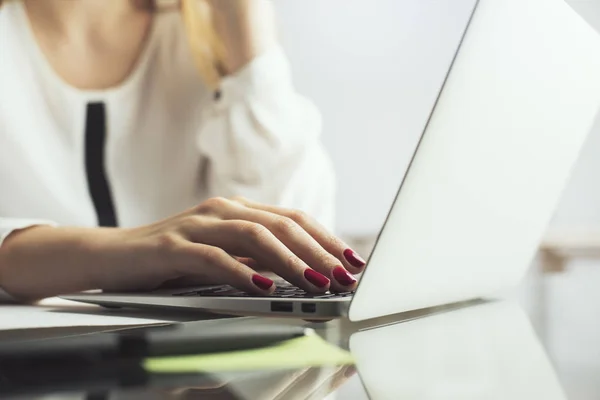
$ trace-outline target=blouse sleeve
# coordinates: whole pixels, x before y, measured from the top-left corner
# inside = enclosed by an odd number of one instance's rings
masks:
[[[221,84],[219,95],[212,105],[205,108],[198,143],[200,151],[207,160],[207,180],[209,193],[213,196],[229,197],[239,195],[260,202],[300,209],[312,215],[328,228],[332,228],[334,220],[333,210],[335,183],[332,165],[320,141],[321,125],[320,113],[312,103],[297,93],[293,86],[289,64],[281,48],[275,48],[254,59],[236,74],[225,78]]]

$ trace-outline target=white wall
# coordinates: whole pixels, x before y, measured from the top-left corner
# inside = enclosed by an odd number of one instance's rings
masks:
[[[573,172],[571,180],[565,191],[560,205],[556,213],[552,224],[553,228],[563,228],[571,229],[581,227],[600,228],[600,114],[591,132],[586,145]],[[600,0],[568,0],[569,4],[600,32]]]
[[[277,6],[281,23],[282,41],[291,60],[298,89],[318,104],[324,119],[324,141],[333,158],[338,176],[338,231],[347,234],[376,233],[381,227],[433,105],[476,0],[279,0],[273,3]]]
[[[438,93],[475,1],[471,0],[278,0],[273,2],[278,10],[283,43],[290,58],[299,90],[311,98],[322,111],[324,120],[324,141],[334,161],[338,178],[338,231],[343,234],[370,234],[378,231],[386,215]],[[596,177],[600,168],[600,124],[599,120],[555,217],[555,225],[600,223],[600,180]],[[600,0],[569,0],[572,6],[600,29]]]

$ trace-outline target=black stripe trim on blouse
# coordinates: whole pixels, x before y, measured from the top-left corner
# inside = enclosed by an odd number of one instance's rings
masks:
[[[86,113],[85,136],[85,165],[89,192],[96,212],[99,226],[108,227],[114,227],[118,226],[112,195],[106,173],[105,162],[106,132],[106,111],[104,103],[88,103]]]

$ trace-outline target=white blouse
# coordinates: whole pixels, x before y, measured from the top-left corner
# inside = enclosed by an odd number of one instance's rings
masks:
[[[241,195],[261,202],[303,209],[331,228],[333,221],[334,178],[331,164],[319,140],[321,126],[319,113],[311,103],[297,94],[292,84],[289,65],[281,49],[273,49],[253,60],[236,74],[223,79],[218,96],[204,86],[193,65],[179,13],[158,14],[155,18],[150,37],[133,73],[119,87],[98,91],[79,90],[66,84],[50,66],[34,39],[23,5],[19,2],[9,2],[0,9],[0,243],[13,230],[41,223],[71,226],[98,226],[111,206],[117,226],[129,227],[147,224],[180,212],[210,197]]]

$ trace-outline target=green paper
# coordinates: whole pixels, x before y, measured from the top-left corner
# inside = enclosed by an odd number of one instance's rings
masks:
[[[313,367],[329,365],[344,365],[353,364],[353,359],[350,353],[328,343],[314,333],[309,335],[289,340],[270,347],[213,354],[152,358],[146,359],[143,365],[148,372],[157,373],[182,373],[240,371],[262,369],[289,369],[305,367]]]

